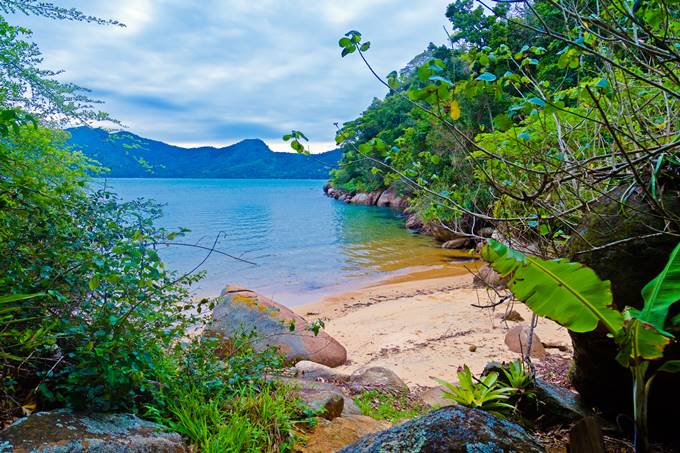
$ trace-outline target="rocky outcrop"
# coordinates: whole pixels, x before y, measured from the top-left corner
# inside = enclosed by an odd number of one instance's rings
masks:
[[[228,286],[221,294],[213,311],[213,321],[206,334],[215,334],[227,338],[240,333],[254,331],[257,335],[251,342],[256,350],[262,350],[270,346],[276,347],[284,354],[287,361],[292,364],[305,360],[311,361],[332,367],[339,366],[346,362],[347,353],[344,347],[329,335],[322,331],[316,335],[311,331],[305,319],[284,306],[253,291],[236,286]]]
[[[0,451],[10,453],[53,453],[58,452],[87,453],[183,453],[189,451],[178,433],[165,432],[161,426],[141,419],[131,414],[78,414],[65,410],[59,410],[48,412],[39,412],[19,420],[0,433]]]
[[[528,325],[517,325],[508,330],[505,337],[505,343],[510,351],[520,354],[525,354],[529,349],[529,341],[530,329]],[[534,331],[531,342],[530,357],[540,359],[544,358],[546,353],[543,345],[540,339]]]
[[[540,444],[520,426],[482,411],[460,406],[448,406],[376,434],[372,434],[341,450],[342,453],[388,453],[407,452],[411,453],[498,452],[540,452],[544,451]]]
[[[367,193],[358,193],[353,196],[350,200],[350,204],[365,205],[376,205],[383,192],[382,190],[377,190],[379,191],[375,191]]]
[[[403,196],[399,194],[397,190],[394,186],[390,186],[382,193],[376,202],[376,206],[389,207],[403,210],[408,207],[408,198]]]
[[[381,389],[402,392],[408,392],[409,388],[399,376],[391,370],[381,367],[370,367],[357,369],[350,377],[350,385],[357,390],[368,389]]]
[[[408,197],[400,194],[396,188],[392,186],[384,190],[378,190],[366,193],[364,192],[347,192],[333,187],[327,183],[323,188],[325,195],[347,203],[362,205],[374,205],[394,208],[402,211],[408,207]]]
[[[392,425],[389,422],[376,420],[367,416],[359,415],[350,415],[333,419],[332,421],[322,419],[317,422],[311,432],[307,433],[304,445],[297,446],[295,450],[300,453],[335,453],[340,449],[355,442],[365,436],[387,429]]]

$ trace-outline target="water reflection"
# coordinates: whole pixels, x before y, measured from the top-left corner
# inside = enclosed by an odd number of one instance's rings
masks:
[[[211,246],[218,231],[226,234],[218,243],[219,249],[255,262],[258,266],[250,266],[214,254],[203,266],[208,276],[195,287],[196,294],[203,296],[215,295],[227,284],[238,284],[258,290],[289,304],[305,302],[344,286],[363,283],[422,266],[445,268],[459,266],[454,263],[462,255],[457,252],[442,250],[428,237],[413,234],[404,228],[399,214],[388,209],[349,205],[325,197],[321,190],[323,181],[295,180],[202,180],[180,179],[112,179],[107,182],[125,199],[141,197],[152,198],[166,204],[160,224],[169,228],[186,227],[192,230],[182,242]],[[186,247],[170,247],[160,251],[169,268],[185,273],[204,258],[204,251]]]

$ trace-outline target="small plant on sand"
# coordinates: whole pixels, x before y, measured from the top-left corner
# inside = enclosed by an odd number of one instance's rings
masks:
[[[491,372],[479,378],[474,377],[469,367],[464,366],[463,370],[457,372],[459,383],[456,385],[440,379],[436,379],[445,388],[444,393],[444,397],[464,406],[479,409],[493,413],[497,415],[503,415],[515,410],[515,406],[509,403],[516,389],[505,385],[499,381],[499,374],[496,372]]]
[[[361,410],[362,414],[378,420],[387,420],[391,422],[395,422],[402,419],[411,418],[421,415],[427,412],[427,407],[421,402],[411,398],[408,393],[396,393],[377,390],[373,389],[364,392],[354,398],[354,400]]]
[[[617,362],[630,370],[633,378],[633,406],[635,425],[635,448],[637,452],[648,451],[647,424],[647,398],[652,383],[659,372],[680,372],[680,360],[664,360],[664,350],[675,338],[672,332],[680,331],[680,316],[668,316],[672,305],[680,300],[680,243],[676,246],[663,270],[641,290],[642,309],[627,307],[619,311],[614,305],[610,282],[601,280],[593,270],[581,264],[562,259],[546,260],[524,254],[493,240],[489,240],[481,254],[502,277],[509,277],[508,287],[516,298],[522,301],[538,315],[549,318],[574,332],[591,332],[601,325],[607,330],[618,346]],[[650,373],[650,366],[653,362],[662,363]]]

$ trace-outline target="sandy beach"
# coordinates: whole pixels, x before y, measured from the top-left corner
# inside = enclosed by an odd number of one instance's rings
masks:
[[[435,377],[456,382],[456,370],[466,364],[476,373],[481,372],[487,362],[494,361],[511,361],[520,355],[509,350],[503,341],[508,329],[519,324],[529,324],[531,317],[530,311],[520,303],[510,307],[505,303],[492,309],[479,309],[472,305],[487,305],[498,298],[495,294],[489,295],[485,289],[474,287],[472,274],[462,266],[458,269],[449,269],[444,277],[441,270],[415,272],[360,289],[323,298],[316,302],[292,308],[307,319],[324,319],[328,333],[345,346],[348,352],[348,363],[338,369],[349,373],[363,366],[383,366],[393,370],[412,388],[436,386]],[[548,357],[571,357],[571,343],[567,330],[546,319],[540,319],[535,330],[542,342],[566,347],[565,352],[555,348],[547,349]],[[511,308],[520,313],[524,321],[502,321],[502,315]]]

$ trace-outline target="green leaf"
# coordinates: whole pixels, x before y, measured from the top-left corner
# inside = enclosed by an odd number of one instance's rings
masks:
[[[612,307],[613,301],[610,282],[600,280],[593,270],[581,264],[562,259],[554,260],[545,260],[525,255],[490,238],[482,251],[482,256],[498,272],[503,276],[511,276],[508,286],[516,298],[526,303],[528,307],[538,315],[546,317],[575,332],[588,332],[594,330],[600,322],[612,333],[616,334],[621,331],[623,324],[623,315]]]
[[[671,360],[666,362],[658,368],[657,372],[679,373],[680,373],[680,360]]]
[[[366,52],[370,47],[370,42],[368,41],[361,45],[360,50],[362,52]]]
[[[634,317],[626,321],[623,332],[615,337],[620,349],[616,357],[617,361],[623,366],[628,367],[632,366],[642,360],[655,360],[661,358],[666,347],[670,343],[671,338],[660,331],[650,324]],[[631,310],[626,313],[630,314]]]
[[[527,100],[529,102],[535,105],[542,107],[546,105],[546,102],[542,99],[537,97],[533,97]]]
[[[606,88],[610,86],[609,82],[606,79],[602,78],[595,84],[595,86],[603,88]]]
[[[345,37],[344,37],[339,40],[339,46],[342,47],[347,47],[351,45],[352,45],[352,41],[349,38]]]
[[[680,301],[680,242],[672,252],[666,265],[659,275],[649,282],[642,290],[642,296],[645,303],[643,308],[640,313],[640,319],[648,323],[653,325],[658,329],[663,331],[669,309],[674,303]]]
[[[89,289],[93,291],[99,286],[100,282],[100,277],[95,275],[90,279],[88,283]]]
[[[45,295],[45,293],[36,293],[32,294],[19,294],[0,296],[0,303],[7,303],[29,299]]]
[[[475,79],[478,80],[490,82],[491,82],[495,81],[497,77],[493,74],[488,72],[483,72]]]

